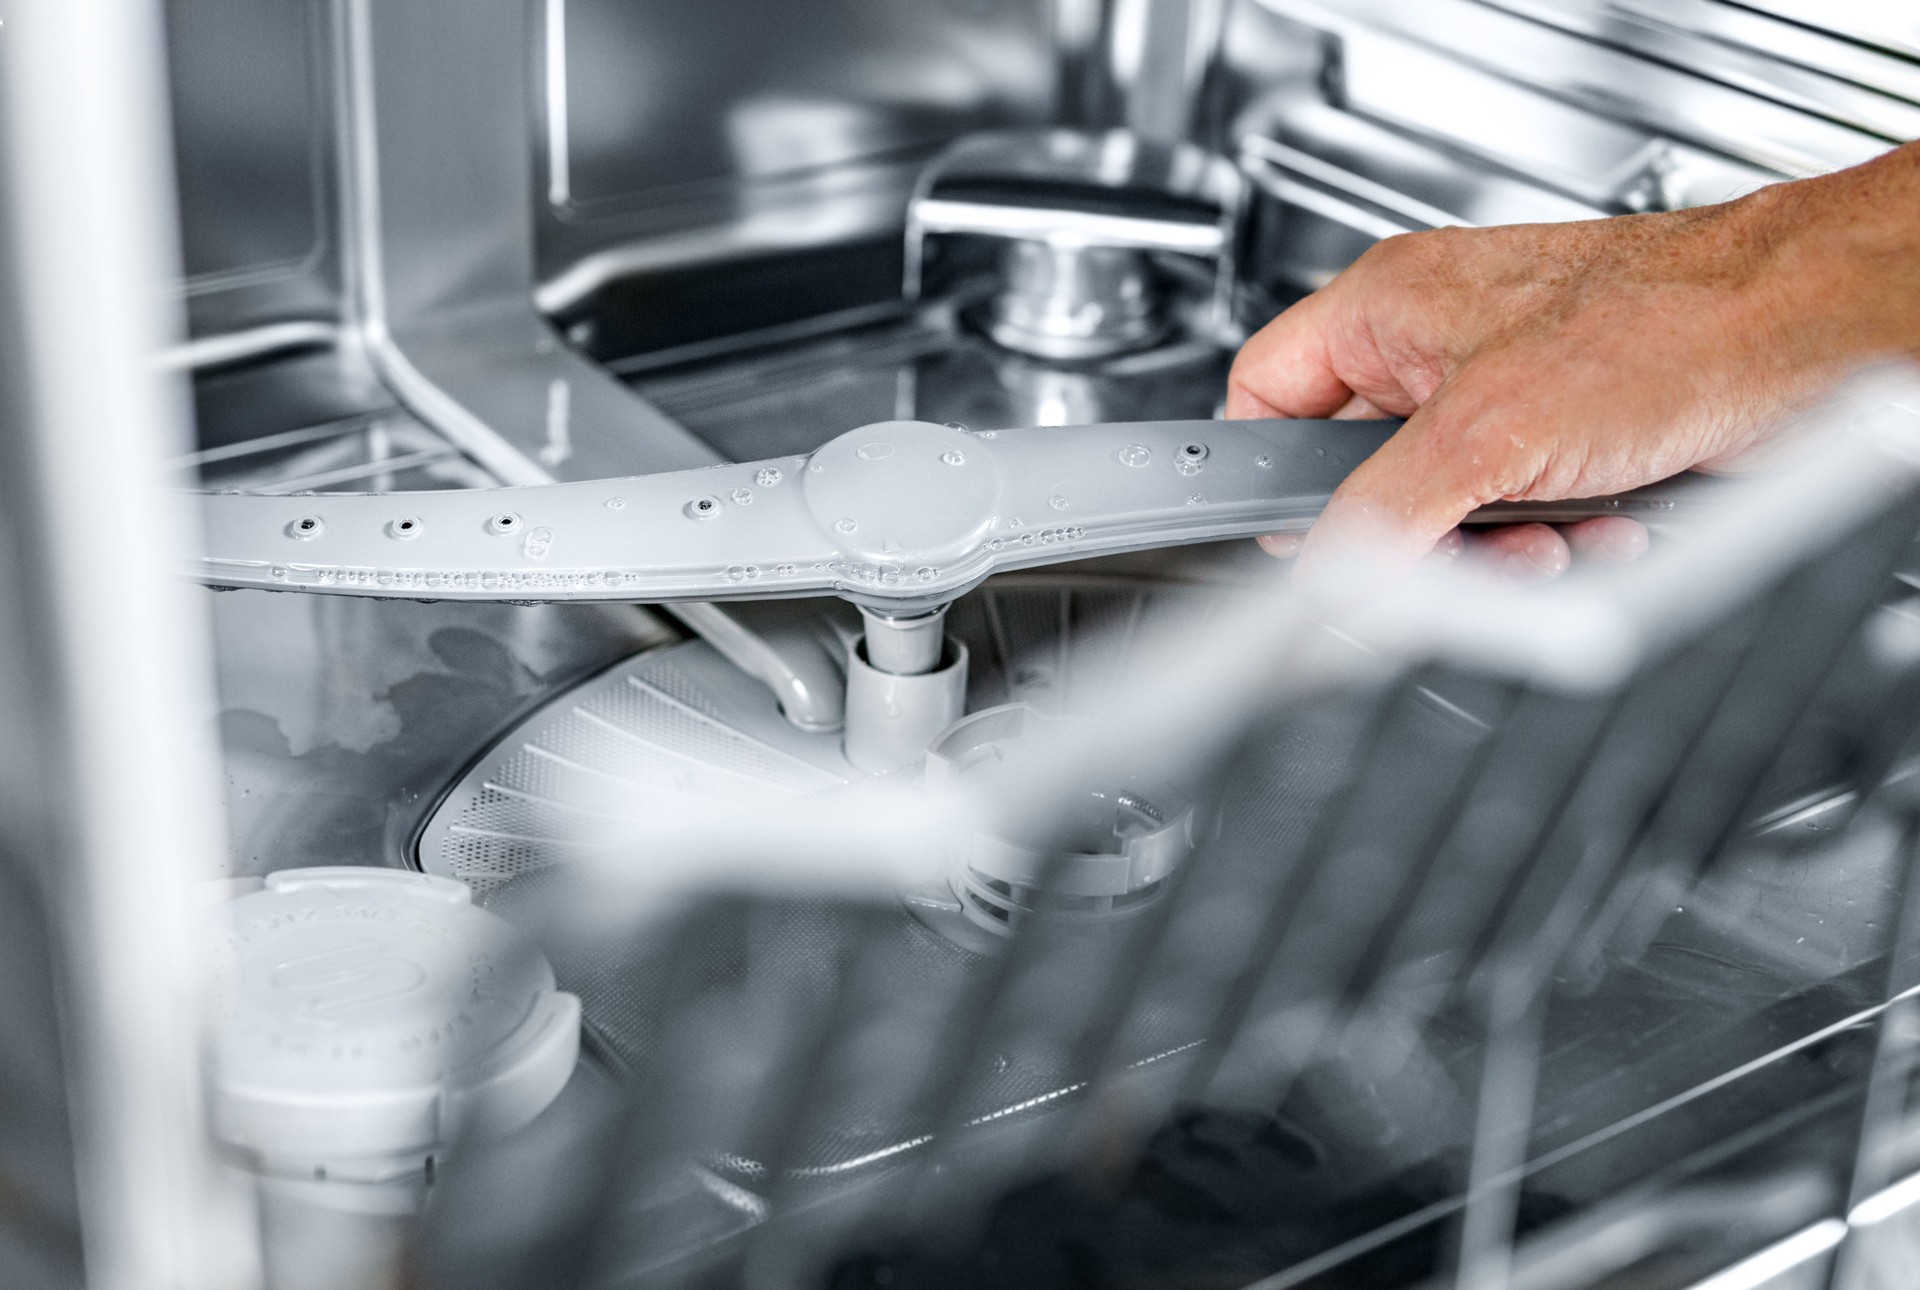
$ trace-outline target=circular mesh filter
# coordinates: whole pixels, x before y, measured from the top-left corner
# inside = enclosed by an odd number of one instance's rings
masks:
[[[417,844],[420,867],[470,883],[486,907],[510,919],[539,908],[541,889],[555,870],[606,839],[620,817],[641,818],[665,798],[736,797],[743,784],[763,792],[801,794],[829,789],[860,777],[840,753],[840,735],[803,733],[783,718],[770,691],[696,640],[641,654],[566,691],[523,719],[461,777],[431,816]],[[1107,694],[1143,620],[1177,600],[1196,630],[1203,630],[1210,601],[1189,585],[1031,574],[999,579],[954,605],[947,623],[976,660],[969,687],[970,710],[1019,701],[1046,712],[1065,712]],[[958,1002],[988,966],[975,938],[946,934],[960,907],[930,916],[924,899],[955,900],[944,887],[875,922],[832,904],[792,902],[760,916],[751,935],[702,943],[699,963],[680,965],[716,991],[754,994],[756,980],[802,994],[823,966],[858,948],[886,956],[890,977],[930,1015]],[[579,937],[545,946],[563,987],[580,996],[587,1023],[617,1056],[636,1065],[658,1057],[659,975],[646,947],[620,938]],[[930,1129],[878,1086],[851,1090],[796,1142],[788,1168],[825,1183],[888,1165],[923,1141]],[[1079,1087],[1057,1054],[1007,1052],[968,1098],[966,1122],[995,1123],[1057,1107]],[[1140,1029],[1136,1059],[1147,1063],[1190,1044],[1179,1018],[1171,1012]],[[753,1186],[752,1161],[742,1161],[741,1185]]]
[[[841,754],[839,734],[808,734],[787,723],[767,688],[734,668],[703,642],[686,642],[641,654],[560,694],[522,720],[467,770],[430,816],[417,844],[418,862],[427,872],[461,879],[481,894],[521,874],[566,860],[624,818],[640,818],[665,799],[734,796],[744,787],[769,793],[803,793],[830,788],[860,777]],[[1174,600],[1202,631],[1210,600],[1190,586],[1118,578],[1069,580],[1056,575],[997,579],[952,607],[948,629],[967,645],[973,661],[968,709],[1020,701],[1042,711],[1063,713],[1108,691],[1141,622]]]

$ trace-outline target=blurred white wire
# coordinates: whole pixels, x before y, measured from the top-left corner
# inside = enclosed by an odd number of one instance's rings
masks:
[[[217,803],[218,763],[202,721],[211,681],[201,597],[170,577],[195,542],[183,500],[163,490],[163,463],[187,447],[184,388],[156,370],[155,357],[179,330],[163,289],[178,276],[160,6],[150,0],[26,0],[10,9],[0,30],[0,95],[4,95],[4,213],[13,368],[27,416],[6,429],[26,467],[15,498],[32,513],[29,548],[11,553],[41,607],[37,632],[47,720],[40,753],[49,763],[58,852],[46,867],[59,907],[63,1004],[87,1281],[96,1290],[223,1290],[257,1280],[250,1209],[213,1162],[201,1117],[202,1008],[191,888],[225,853]]]

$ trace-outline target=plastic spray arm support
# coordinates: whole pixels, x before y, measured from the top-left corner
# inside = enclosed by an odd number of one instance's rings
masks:
[[[1091,556],[1307,527],[1338,484],[1398,427],[1397,421],[1148,421],[975,433],[924,422],[885,422],[853,430],[802,456],[619,479],[470,491],[286,496],[211,494],[204,496],[206,551],[193,576],[214,585],[423,599],[533,601],[598,600],[649,602],[838,594],[873,607],[906,612],[949,602],[994,572]],[[1667,513],[1687,489],[1682,481],[1609,499],[1554,504],[1504,504],[1475,513],[1479,522]]]

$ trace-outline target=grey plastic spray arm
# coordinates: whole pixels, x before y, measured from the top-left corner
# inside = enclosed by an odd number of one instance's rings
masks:
[[[1397,428],[1397,422],[1263,421],[1147,422],[971,433],[942,425],[902,421],[869,425],[836,438],[809,455],[620,479],[473,491],[305,496],[209,495],[204,498],[206,553],[194,576],[214,585],[407,598],[522,601],[605,600],[644,602],[840,594],[872,607],[906,612],[949,602],[995,571],[1126,551],[1306,527],[1338,484]],[[1608,513],[1647,515],[1671,510],[1684,486],[1666,485],[1609,500],[1488,507],[1475,520],[1566,519]]]

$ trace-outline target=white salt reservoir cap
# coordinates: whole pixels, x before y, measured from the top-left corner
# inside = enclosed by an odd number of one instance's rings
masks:
[[[580,1008],[575,996],[557,991],[551,967],[528,938],[501,919],[472,905],[470,889],[455,880],[393,870],[335,867],[281,871],[266,878],[263,889],[229,903],[213,953],[217,1008],[213,1061],[213,1119],[218,1137],[249,1154],[262,1171],[283,1176],[375,1182],[415,1173],[459,1134],[502,1134],[524,1125],[554,1100],[571,1075],[578,1055]]]

